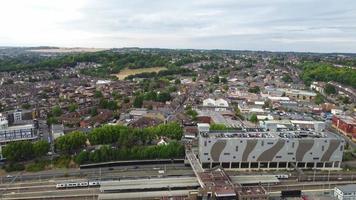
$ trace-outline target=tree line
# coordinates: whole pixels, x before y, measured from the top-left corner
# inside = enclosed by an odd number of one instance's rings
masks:
[[[167,145],[145,146],[135,146],[131,148],[114,148],[110,146],[106,145],[100,147],[100,149],[91,152],[82,150],[74,159],[76,163],[80,164],[91,163],[112,161],[121,160],[131,160],[154,159],[180,158],[184,157],[184,146],[177,142],[171,142]]]
[[[62,154],[72,154],[82,149],[86,144],[87,139],[91,145],[111,145],[115,146],[119,148],[128,148],[136,146],[140,146],[151,145],[154,139],[156,139],[162,136],[176,140],[180,140],[183,134],[183,130],[181,126],[177,123],[168,123],[142,129],[118,125],[107,125],[97,128],[93,129],[90,133],[86,134],[85,133],[76,131],[65,135],[60,137],[55,140],[55,145],[56,151]]]
[[[42,157],[46,155],[50,149],[50,144],[46,141],[42,141],[42,140],[33,143],[29,141],[19,141],[7,144],[3,149],[2,152],[3,156],[10,162],[25,161],[33,159]]]

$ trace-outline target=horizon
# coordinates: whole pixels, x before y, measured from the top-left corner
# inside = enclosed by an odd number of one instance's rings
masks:
[[[222,49],[214,48],[216,49],[200,48],[174,48],[152,47],[136,47],[132,46],[116,47],[109,48],[91,47],[69,46],[48,46],[44,45],[38,46],[1,46],[0,44],[0,48],[39,48],[39,51],[41,48],[56,49],[54,48],[65,49],[97,49],[103,51],[107,50],[120,49],[150,49],[171,50],[180,50],[184,51],[184,50],[205,51],[233,51],[246,52],[244,51],[251,52],[258,52],[279,53],[297,53],[316,54],[355,54],[356,56],[356,51],[354,52],[328,52],[306,51],[287,51],[261,50],[239,49]],[[87,51],[82,51],[85,52]]]
[[[17,0],[13,1],[5,0],[0,9],[0,24],[2,28],[0,35],[0,46],[16,46],[20,47],[35,46],[75,47],[92,48],[123,48],[127,46],[133,46],[142,48],[185,49],[201,49],[236,50],[284,52],[346,53],[356,53],[356,27],[354,23],[356,19],[356,2],[349,0],[343,0],[336,2],[329,0],[325,1],[317,0],[292,0],[287,2],[280,0],[274,0],[266,2],[261,0],[241,1],[224,0],[217,2],[210,0],[200,0],[192,2],[187,0],[177,2],[159,0],[148,3],[142,0],[134,0],[129,2],[109,0],[97,2],[93,0],[63,1],[55,1],[35,0],[29,1]]]

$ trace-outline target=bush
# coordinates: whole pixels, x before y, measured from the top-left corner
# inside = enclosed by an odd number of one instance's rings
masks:
[[[69,167],[71,162],[71,158],[67,156],[62,156],[57,158],[55,158],[53,163],[56,168],[67,168]]]
[[[39,162],[32,163],[28,165],[27,164],[26,171],[31,172],[35,172],[42,171],[46,168],[47,164],[47,162],[43,161],[37,161]]]
[[[23,171],[25,168],[25,166],[23,164],[19,163],[11,163],[7,165],[5,165],[4,170],[7,172],[19,171]]]

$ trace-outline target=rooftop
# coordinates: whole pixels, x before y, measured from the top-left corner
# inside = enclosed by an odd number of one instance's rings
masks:
[[[356,119],[354,117],[348,116],[337,116],[337,117],[346,123],[352,125],[356,125]]]
[[[213,138],[289,138],[287,139],[294,138],[327,138],[332,136],[328,133],[305,130],[299,130],[289,129],[277,131],[266,131],[265,129],[257,128],[249,128],[251,129],[232,130],[214,131],[210,131],[207,133],[202,132],[201,135],[202,137]]]
[[[354,192],[356,191],[356,184],[348,184],[350,185],[346,185],[336,186],[336,188],[337,188],[343,192],[343,193]]]

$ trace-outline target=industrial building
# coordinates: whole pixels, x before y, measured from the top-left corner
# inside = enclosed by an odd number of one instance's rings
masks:
[[[225,169],[238,169],[242,170],[257,169],[292,169],[296,167],[303,169],[311,168],[318,169],[340,169],[345,142],[342,138],[331,133],[321,132],[313,130],[307,130],[287,129],[271,131],[266,131],[266,129],[259,128],[238,130],[220,131],[213,131],[209,130],[209,124],[198,124],[199,136],[199,160],[203,168],[212,168],[220,165]]]

